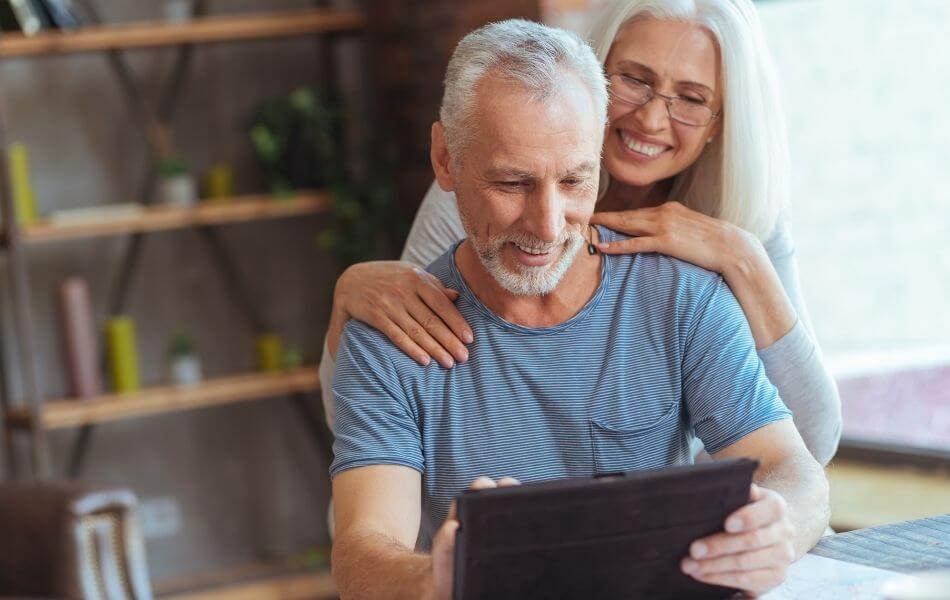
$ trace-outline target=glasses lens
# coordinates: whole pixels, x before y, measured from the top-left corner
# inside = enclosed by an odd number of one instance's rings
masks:
[[[712,118],[712,112],[710,108],[704,105],[689,101],[680,99],[674,99],[670,104],[669,108],[671,117],[687,125],[699,126],[703,126],[709,123]]]
[[[617,75],[611,78],[611,82],[610,91],[613,96],[622,101],[638,105],[646,103],[652,96],[652,90],[649,85],[643,83],[631,78],[620,75]]]

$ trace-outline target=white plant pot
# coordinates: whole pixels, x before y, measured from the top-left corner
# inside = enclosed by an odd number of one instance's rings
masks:
[[[165,0],[162,9],[163,15],[166,21],[175,22],[185,21],[191,18],[192,14],[191,4],[191,0]]]
[[[157,198],[159,203],[176,206],[190,206],[195,204],[198,199],[198,193],[196,181],[190,174],[182,174],[169,177],[161,177],[158,182],[157,189]]]
[[[169,377],[172,383],[179,386],[193,386],[199,384],[202,380],[202,372],[200,358],[194,354],[172,357],[169,367]]]

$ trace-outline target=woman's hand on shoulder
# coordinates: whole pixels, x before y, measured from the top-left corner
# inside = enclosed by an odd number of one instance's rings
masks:
[[[734,269],[741,268],[763,255],[765,250],[755,236],[738,227],[723,220],[708,216],[674,201],[669,201],[659,206],[623,211],[594,213],[591,222],[635,237],[625,240],[597,244],[598,249],[606,254],[624,254],[653,252],[665,254],[727,276]]]
[[[472,331],[453,303],[460,296],[457,291],[444,287],[437,277],[410,263],[398,261],[373,261],[352,265],[343,273],[337,283],[334,295],[334,307],[347,318],[357,319],[384,333],[398,348],[422,365],[427,365],[432,357],[446,368],[452,367],[456,361],[463,362],[469,358],[465,344],[472,342]]]

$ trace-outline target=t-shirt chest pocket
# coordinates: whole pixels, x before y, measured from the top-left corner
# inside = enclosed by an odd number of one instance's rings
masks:
[[[595,474],[601,474],[633,470],[664,467],[687,462],[688,450],[685,428],[682,423],[681,404],[675,401],[661,417],[645,424],[634,423],[614,424],[602,418],[590,418],[589,427]]]

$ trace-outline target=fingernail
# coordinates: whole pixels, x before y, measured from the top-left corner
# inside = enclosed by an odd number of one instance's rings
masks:
[[[424,366],[428,366],[430,362],[430,358],[427,356],[421,356],[417,357],[417,359],[418,363],[419,362]]]
[[[595,244],[596,247],[601,250],[604,250],[610,247],[610,243],[606,242],[600,242]]]
[[[464,331],[463,334],[463,341],[466,343],[472,343],[474,338],[473,337],[473,333],[470,331]]]
[[[701,558],[707,554],[707,548],[705,544],[701,542],[697,542],[692,545],[691,549],[691,553],[694,558]]]
[[[445,362],[444,366],[446,369],[450,369],[455,366],[453,365],[455,364],[453,360],[449,359]]]
[[[688,573],[692,573],[697,569],[698,565],[696,561],[689,559],[683,560],[682,568],[684,572]]]
[[[459,362],[464,362],[468,360],[469,356],[467,351],[463,349],[462,349],[456,358]]]
[[[737,518],[727,520],[725,528],[729,532],[737,532],[742,530],[743,524],[741,519]]]

